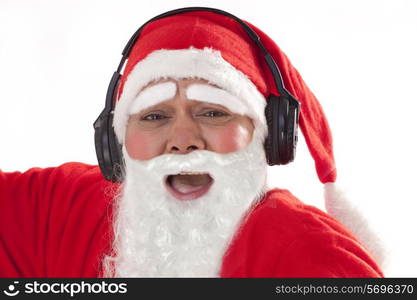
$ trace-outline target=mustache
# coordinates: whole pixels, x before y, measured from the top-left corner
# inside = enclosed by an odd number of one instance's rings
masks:
[[[218,153],[206,150],[196,150],[186,154],[175,154],[167,153],[148,160],[134,160],[129,157],[125,148],[123,148],[124,156],[128,167],[134,170],[139,168],[143,171],[147,171],[150,176],[154,175],[156,170],[157,175],[160,176],[177,174],[181,172],[195,172],[208,173],[212,175],[221,168],[226,168],[238,164],[247,162],[249,160],[257,161],[260,157],[255,157],[254,153],[249,148],[253,147],[253,143],[244,148],[234,152],[226,153]]]

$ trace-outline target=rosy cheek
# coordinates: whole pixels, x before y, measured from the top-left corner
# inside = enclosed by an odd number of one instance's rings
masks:
[[[125,142],[126,149],[129,155],[132,159],[147,160],[155,157],[161,154],[161,143],[159,135],[144,131],[138,129],[133,126],[128,126],[126,131]]]
[[[237,151],[243,148],[249,144],[251,140],[252,134],[251,130],[244,126],[239,123],[231,123],[223,127],[206,129],[204,135],[207,141],[207,144],[211,146],[211,150],[220,153],[227,153]]]

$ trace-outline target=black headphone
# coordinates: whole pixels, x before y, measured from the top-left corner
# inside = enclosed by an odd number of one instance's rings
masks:
[[[109,84],[106,96],[105,108],[94,123],[95,135],[95,145],[98,162],[103,176],[108,180],[114,182],[122,182],[124,174],[124,164],[122,152],[122,146],[118,143],[113,126],[113,118],[115,99],[121,75],[120,73],[131,50],[136,41],[139,37],[142,30],[147,24],[159,19],[187,12],[198,11],[207,11],[226,16],[232,18],[238,23],[260,50],[273,76],[275,84],[280,96],[270,94],[267,99],[265,113],[268,129],[268,135],[265,140],[264,145],[267,161],[269,165],[284,165],[294,160],[297,141],[298,139],[297,133],[300,104],[298,100],[285,89],[279,68],[273,58],[263,45],[259,37],[252,28],[237,17],[229,13],[218,9],[203,7],[187,7],[166,12],[151,19],[140,27],[129,40],[122,53],[122,58],[117,69],[114,73]]]

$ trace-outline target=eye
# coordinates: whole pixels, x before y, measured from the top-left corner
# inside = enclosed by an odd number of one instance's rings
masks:
[[[230,115],[222,111],[215,110],[213,111],[209,111],[201,115],[204,116],[212,118],[225,117]]]
[[[151,114],[146,115],[140,118],[142,119],[139,120],[148,121],[155,121],[162,120],[167,118],[167,116],[160,114],[155,113],[151,113]]]

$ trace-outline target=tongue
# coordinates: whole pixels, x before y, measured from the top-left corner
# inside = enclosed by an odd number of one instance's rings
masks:
[[[204,175],[176,175],[172,176],[172,179],[171,184],[173,188],[180,192],[185,194],[188,193],[196,191],[200,189],[206,184],[210,181],[210,177],[206,174]]]

